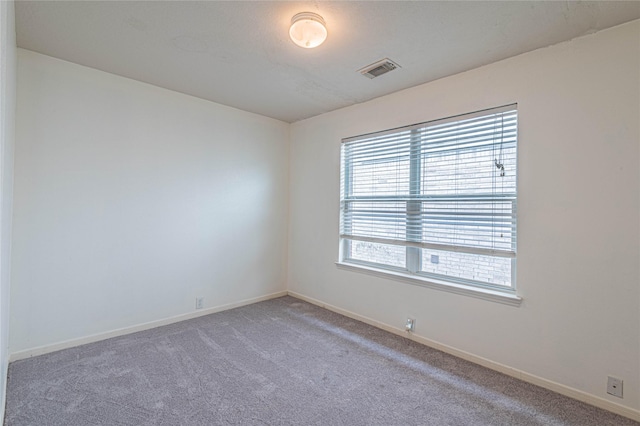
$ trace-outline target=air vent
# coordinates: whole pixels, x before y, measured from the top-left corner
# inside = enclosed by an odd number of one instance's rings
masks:
[[[363,75],[371,79],[375,78],[387,73],[401,66],[386,58],[361,69],[358,71]]]

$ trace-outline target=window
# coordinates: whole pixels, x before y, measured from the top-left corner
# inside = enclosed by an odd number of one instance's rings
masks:
[[[342,140],[341,151],[340,262],[397,272],[428,281],[445,282],[508,292],[515,291],[514,277],[516,256],[516,213],[517,191],[516,185],[517,113],[516,105],[503,107]]]

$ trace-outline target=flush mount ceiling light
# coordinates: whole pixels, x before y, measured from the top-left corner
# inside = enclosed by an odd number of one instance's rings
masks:
[[[290,37],[294,43],[303,48],[313,48],[318,46],[326,40],[327,36],[327,31],[324,20],[320,15],[309,12],[301,12],[292,17],[289,33]]]

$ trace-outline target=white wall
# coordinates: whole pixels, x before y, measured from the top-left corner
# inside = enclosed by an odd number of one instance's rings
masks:
[[[9,315],[11,244],[13,181],[13,160],[15,125],[16,84],[16,41],[14,5],[13,1],[1,1],[0,6],[0,419],[4,419],[6,380],[9,354],[8,350],[9,340]]]
[[[640,409],[640,230],[640,151],[640,71],[639,58],[640,20],[507,60],[293,124],[291,130],[289,290],[392,327],[402,328],[408,314],[416,317],[416,335],[562,385],[632,410]],[[339,150],[341,138],[513,103],[519,103],[519,192],[517,288],[524,301],[518,308],[337,268],[339,203]],[[606,394],[607,374],[624,379],[624,400]]]
[[[18,48],[18,89],[15,162],[15,184],[10,349],[11,353],[193,312],[197,295],[205,297],[205,308],[233,303],[286,290],[289,124],[30,52]]]

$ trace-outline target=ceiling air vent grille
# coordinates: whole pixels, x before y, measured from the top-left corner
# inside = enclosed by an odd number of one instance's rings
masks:
[[[386,58],[361,69],[358,71],[363,75],[371,79],[375,78],[394,70],[400,66],[394,62]]]

